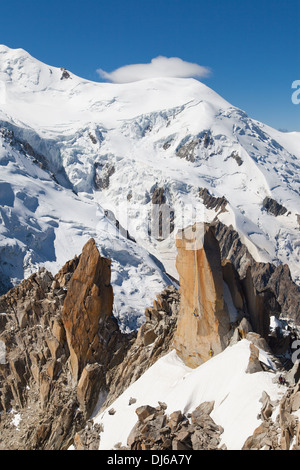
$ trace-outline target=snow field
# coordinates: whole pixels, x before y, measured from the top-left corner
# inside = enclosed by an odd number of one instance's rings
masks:
[[[104,431],[101,435],[99,450],[112,450],[117,443],[126,444],[128,435],[137,421],[136,408],[143,405],[158,406],[158,401],[165,402],[167,406],[166,414],[170,414],[174,411],[180,410],[186,414],[193,411],[197,406],[206,401],[215,401],[215,405],[211,415],[215,422],[224,428],[220,445],[225,444],[229,450],[240,450],[247,439],[261,422],[257,417],[261,409],[260,399],[264,390],[274,401],[280,398],[283,392],[273,380],[275,376],[275,372],[260,372],[253,374],[245,374],[250,354],[249,341],[242,340],[195,369],[191,369],[185,366],[174,350],[160,359],[151,367],[114,402],[108,409],[94,417],[94,422],[103,424]],[[260,360],[270,363],[265,353],[261,353]],[[138,401],[133,405],[129,405],[129,400],[132,396]],[[107,412],[112,408],[117,412],[113,416]]]

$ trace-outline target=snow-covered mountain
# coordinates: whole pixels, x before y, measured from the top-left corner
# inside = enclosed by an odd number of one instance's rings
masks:
[[[226,210],[219,210],[218,217],[223,223],[233,225],[256,260],[289,264],[294,281],[300,284],[300,244],[299,240],[300,198],[300,132],[283,133],[252,119],[243,111],[233,106],[203,84],[193,79],[152,79],[126,84],[95,83],[78,77],[68,71],[43,64],[21,49],[13,50],[0,45],[0,231],[0,263],[2,291],[17,283],[43,265],[54,273],[68,260],[80,252],[88,238],[94,237],[101,253],[113,260],[112,282],[115,296],[115,313],[124,328],[134,329],[143,322],[144,309],[170,280],[166,273],[177,279],[175,239],[176,231],[192,222],[213,220],[218,212],[205,203],[203,189],[215,198],[224,198]],[[155,237],[152,225],[156,190],[171,213],[172,231],[168,236]],[[116,219],[124,229],[121,234],[116,228]]]
[[[99,450],[113,449],[117,443],[127,446],[127,439],[137,420],[136,409],[146,404],[156,407],[160,401],[167,405],[167,413],[170,414],[178,410],[185,414],[192,412],[200,403],[213,400],[215,404],[211,416],[224,430],[220,445],[225,444],[228,450],[241,450],[246,440],[253,432],[259,422],[257,418],[261,409],[260,401],[263,392],[267,392],[273,402],[281,399],[287,388],[278,386],[278,382],[274,378],[280,375],[274,371],[249,374],[245,373],[249,357],[249,341],[243,340],[194,370],[189,368],[178,358],[174,350],[163,357],[144,373],[142,377],[130,386],[109,408],[94,416],[94,421],[104,426],[104,431],[101,435]],[[260,360],[268,365],[272,364],[266,352],[261,351]],[[133,406],[128,405],[133,397],[136,401]],[[279,411],[279,405],[274,413],[275,418]],[[115,413],[110,413],[111,408]]]
[[[118,318],[121,332],[139,329],[135,342],[131,343],[133,336],[118,334],[114,350],[107,347],[111,325],[101,324],[101,357],[106,365],[109,381],[103,385],[93,384],[100,392],[93,416],[95,423],[105,427],[100,437],[99,449],[114,449],[116,445],[126,446],[129,433],[136,424],[138,407],[165,402],[168,414],[179,410],[187,416],[205,402],[215,402],[210,416],[223,430],[220,444],[229,449],[240,449],[258,426],[263,394],[271,399],[274,423],[278,416],[283,432],[285,424],[279,408],[285,399],[286,388],[278,383],[278,376],[282,371],[267,349],[256,349],[261,367],[247,374],[253,351],[252,342],[240,334],[221,352],[194,369],[187,366],[172,347],[171,342],[179,307],[179,294],[169,290],[168,302],[161,294],[164,288],[177,280],[175,236],[179,230],[195,222],[211,222],[217,217],[224,225],[232,225],[256,261],[288,264],[295,282],[300,286],[300,178],[300,132],[283,133],[252,119],[200,82],[190,79],[157,78],[126,84],[97,83],[85,80],[64,69],[43,64],[21,49],[13,50],[0,45],[0,289],[2,294],[43,266],[54,274],[69,260],[80,254],[89,239],[94,238],[100,254],[112,260],[111,280],[114,296],[114,315]],[[67,352],[60,315],[66,293],[44,270],[4,298],[0,316],[3,333],[1,343],[1,365],[6,366],[6,352],[15,381],[19,385],[19,370],[27,368],[33,393],[37,395],[36,409],[41,412],[40,405],[60,398],[60,381],[64,381],[65,409],[73,413],[70,403],[77,408],[76,394],[68,381]],[[7,412],[5,418],[20,440],[29,423],[43,441],[31,445],[65,448],[76,426],[66,431],[67,442],[60,442],[59,419],[53,429],[53,442],[43,434],[47,426],[36,429],[34,412],[22,404],[17,411],[13,408],[21,397],[9,396],[4,382],[0,395],[0,412]],[[284,324],[273,317],[271,327],[274,339],[279,329],[280,339],[288,349]],[[295,388],[295,413],[291,420],[299,419],[299,391]],[[232,309],[233,301],[228,290],[225,300],[228,310]],[[36,302],[36,315],[27,315],[28,307]],[[42,384],[50,381],[54,391],[53,397]],[[24,381],[23,388],[29,398],[31,387]],[[84,327],[76,337],[83,342]],[[163,311],[155,311],[159,304]],[[39,349],[41,360],[35,353]]]

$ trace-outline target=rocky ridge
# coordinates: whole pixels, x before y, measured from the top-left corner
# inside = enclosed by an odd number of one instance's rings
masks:
[[[203,238],[201,244],[194,243],[189,230],[185,230],[185,237],[180,236],[178,246],[178,269],[180,276],[180,299],[177,325],[168,337],[171,346],[175,347],[187,365],[198,366],[189,360],[195,357],[193,347],[208,349],[208,345],[203,342],[205,336],[194,326],[188,325],[190,320],[198,321],[196,315],[191,315],[192,309],[194,277],[206,279],[197,293],[202,303],[207,298],[215,305],[207,319],[218,324],[216,305],[223,305],[223,315],[227,316],[224,300],[224,282],[228,286],[238,316],[230,324],[230,334],[223,330],[222,337],[218,336],[222,330],[217,328],[210,338],[210,343],[215,349],[214,353],[218,353],[216,346],[220,340],[226,338],[226,347],[244,338],[250,342],[249,361],[246,373],[251,374],[271,370],[260,359],[260,351],[265,351],[276,369],[274,381],[278,380],[279,372],[284,378],[283,395],[281,407],[285,407],[284,403],[290,403],[288,397],[297,395],[299,384],[299,371],[298,363],[290,370],[291,362],[285,360],[292,354],[291,344],[297,335],[297,330],[289,329],[289,333],[282,338],[277,330],[270,333],[270,315],[280,315],[281,307],[272,291],[257,290],[253,285],[258,283],[258,277],[252,280],[252,273],[257,273],[258,269],[251,271],[251,263],[246,270],[246,277],[241,279],[238,272],[230,260],[226,259],[221,260],[221,250],[216,240],[216,228],[206,224],[202,234]],[[201,404],[190,416],[185,416],[179,411],[167,416],[165,404],[159,402],[158,407],[145,405],[136,409],[138,420],[129,437],[126,449],[137,450],[181,450],[226,449],[225,445],[220,445],[222,429],[207,416],[204,411],[207,404]],[[298,411],[296,397],[292,409],[289,404],[287,408],[289,414],[288,423],[292,423],[288,430],[284,420],[277,420],[276,428],[268,422],[271,432],[261,435],[260,430],[254,433],[255,443],[250,436],[243,448],[270,448],[283,449],[292,447],[292,440],[295,439],[298,422],[297,416],[291,413],[291,409]],[[264,427],[270,417],[270,409],[274,409],[280,403],[272,404],[265,393],[262,398],[263,405],[261,415]],[[101,441],[101,431],[97,434],[90,422],[91,435],[95,436],[91,446],[83,443],[79,433],[75,441],[80,443],[80,448],[87,450]],[[148,311],[147,320],[144,326],[144,332],[150,331],[151,343],[155,337],[150,326],[153,316],[157,322],[157,302],[154,309]],[[113,394],[110,401],[104,404],[103,410],[108,409],[119,394]],[[289,445],[281,444],[283,434],[289,435]],[[194,264],[200,259],[197,275]],[[129,359],[127,363],[129,372],[133,363]],[[111,408],[108,414],[115,414],[115,410]],[[177,426],[172,424],[176,414]],[[199,422],[194,419],[195,415],[201,417]],[[128,354],[135,350],[135,342]],[[261,273],[265,266],[260,263]],[[122,375],[123,363],[119,367]],[[182,330],[189,333],[182,336]],[[135,380],[127,381],[127,386]],[[216,282],[208,282],[210,278]],[[160,299],[160,309],[163,304]],[[204,315],[202,322],[206,323]],[[258,442],[255,434],[259,435]],[[186,243],[190,244],[187,249]]]
[[[222,261],[230,260],[238,273],[241,279],[252,277],[253,288],[260,294],[266,295],[271,294],[277,303],[270,304],[268,311],[273,313],[280,314],[298,324],[300,323],[300,290],[298,286],[292,279],[290,270],[287,264],[280,264],[276,266],[271,263],[256,262],[246,246],[242,241],[240,236],[236,230],[231,226],[227,226],[217,219],[213,223],[215,230],[215,234],[219,243]]]
[[[300,410],[300,380],[296,385],[288,387],[279,403],[273,403],[268,395],[265,391],[261,398],[262,407],[260,415],[261,423],[255,430],[252,435],[248,437],[242,449],[243,450],[300,450],[300,421],[296,413]],[[277,408],[280,410],[276,413]]]
[[[277,270],[271,266],[255,263],[234,233],[229,228],[207,225],[203,228],[202,244],[186,246],[192,232],[186,231],[187,238],[180,237],[178,244],[178,269],[180,276],[180,291],[171,285],[158,295],[152,306],[145,309],[145,321],[137,333],[127,335],[120,332],[117,322],[112,314],[113,294],[110,282],[110,260],[101,257],[92,238],[86,245],[81,255],[66,263],[55,277],[43,269],[0,298],[0,338],[1,352],[0,411],[1,449],[66,449],[72,444],[79,449],[97,449],[103,429],[91,420],[92,413],[107,409],[113,414],[112,402],[163,355],[175,348],[188,365],[196,367],[194,348],[202,348],[206,355],[200,361],[209,360],[208,345],[216,355],[229,345],[246,337],[250,342],[248,373],[254,374],[266,369],[259,359],[258,349],[263,350],[272,355],[274,364],[288,378],[289,388],[286,396],[283,417],[295,409],[299,390],[299,368],[289,371],[291,364],[285,360],[291,353],[291,343],[295,336],[292,330],[282,339],[277,332],[269,333],[269,317],[271,313],[279,316],[284,298],[279,292],[278,298],[266,282],[269,273]],[[211,420],[205,404],[201,404],[189,417],[178,411],[176,427],[173,422],[175,416],[167,416],[165,407],[160,404],[158,408],[138,415],[138,422],[129,440],[128,449],[206,449],[219,448],[221,428]],[[285,441],[290,443],[299,435],[297,418],[293,417],[277,422],[277,434],[285,431]],[[225,283],[229,289],[237,317],[230,319],[225,300]],[[225,255],[228,239],[232,240],[230,258],[236,253],[236,266]],[[260,430],[244,444],[248,448],[256,447]],[[200,329],[190,325],[190,320],[199,323],[198,315],[203,313],[203,323]],[[210,332],[209,345],[205,343],[203,330],[207,327]],[[197,284],[195,306],[193,301],[195,280]],[[268,420],[268,425],[273,433],[275,425]],[[205,303],[205,311],[195,310]],[[243,279],[240,274],[243,270],[247,274]]]

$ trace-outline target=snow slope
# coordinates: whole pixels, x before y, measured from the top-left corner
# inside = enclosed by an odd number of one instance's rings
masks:
[[[1,270],[14,284],[42,263],[55,270],[82,248],[85,239],[96,234],[97,242],[107,256],[112,257],[114,263],[113,284],[115,288],[116,308],[129,318],[136,316],[141,320],[145,306],[151,304],[155,295],[168,281],[163,274],[164,270],[177,278],[175,236],[178,229],[197,221],[211,221],[216,215],[216,211],[206,209],[199,195],[199,188],[207,188],[213,196],[225,196],[228,202],[227,211],[219,215],[220,220],[235,227],[239,231],[255,259],[277,263],[288,263],[295,281],[300,283],[300,251],[298,215],[300,211],[300,134],[279,132],[248,117],[245,112],[234,107],[205,85],[193,79],[150,79],[128,84],[95,83],[80,78],[69,72],[42,63],[21,49],[13,50],[0,45],[0,129],[12,133],[22,151],[15,149],[1,134],[0,201],[2,214],[1,237]],[[153,206],[151,200],[155,187],[164,187],[167,203],[174,213],[175,230],[163,242],[148,234]],[[105,227],[109,221],[103,215],[108,209],[138,243],[129,242],[117,236],[118,240],[107,235]],[[286,214],[276,217],[264,210],[262,204],[267,195],[287,208]],[[35,158],[44,164],[44,172],[32,164]],[[155,262],[153,256],[163,265]]]
[[[261,405],[259,401],[264,390],[275,401],[281,398],[286,389],[273,382],[276,375],[275,371],[246,374],[245,371],[247,367],[250,353],[248,341],[244,339],[236,344],[227,348],[221,353],[195,369],[187,368],[174,351],[160,359],[150,368],[133,384],[106,410],[93,417],[95,423],[102,423],[104,431],[101,435],[99,450],[109,450],[114,449],[115,444],[120,443],[125,446],[130,432],[137,421],[136,408],[143,405],[158,406],[158,400],[167,404],[167,414],[180,410],[186,414],[193,411],[197,406],[206,401],[216,401],[211,416],[216,423],[224,428],[220,445],[225,444],[229,450],[240,450],[247,439],[261,422],[257,417],[261,410]],[[260,351],[260,360],[270,366],[271,362],[266,352]],[[131,397],[137,400],[134,405],[128,405]],[[115,409],[115,414],[109,415],[110,408]],[[274,410],[273,420],[278,411]]]

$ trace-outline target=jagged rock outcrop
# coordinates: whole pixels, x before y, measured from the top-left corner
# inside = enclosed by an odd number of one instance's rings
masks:
[[[300,361],[298,358],[294,363],[292,367],[290,368],[286,374],[286,379],[288,383],[292,386],[296,384],[300,379]]]
[[[244,163],[242,159],[238,153],[237,151],[233,151],[226,160],[229,158],[231,158],[235,160],[238,165],[239,166],[240,166]]]
[[[110,378],[114,370],[122,360],[130,343],[128,336],[120,332],[116,321],[112,315],[113,296],[110,281],[110,261],[100,256],[93,238],[84,247],[81,255],[68,262],[55,277],[44,269],[29,278],[0,298],[1,320],[0,341],[6,347],[0,366],[0,449],[33,449],[56,450],[68,448],[77,432],[83,429],[95,406],[100,392],[107,393]],[[20,422],[16,428],[14,424],[14,413],[18,413]]]
[[[247,310],[246,301],[243,290],[241,281],[237,271],[231,261],[227,259],[222,261],[222,271],[223,279],[228,287],[230,292],[233,303],[238,313],[242,318]]]
[[[49,164],[46,157],[40,153],[36,152],[28,142],[16,137],[13,129],[0,126],[0,135],[5,141],[9,143],[11,147],[15,148],[23,154],[31,158],[34,163],[38,165],[45,170],[49,169]]]
[[[70,436],[75,429],[83,425],[82,414],[77,411],[76,396],[68,380],[68,369],[66,363],[69,353],[61,320],[61,314],[66,292],[65,287],[60,286],[58,278],[65,279],[62,273],[56,278],[43,269],[0,298],[1,310],[6,313],[6,322],[5,327],[1,329],[0,336],[6,347],[6,359],[0,370],[1,377],[0,384],[0,400],[1,418],[0,422],[1,434],[0,449],[15,449],[64,448],[70,441]],[[13,423],[14,413],[18,413],[20,420],[18,427]],[[68,275],[74,274],[69,270]]]
[[[152,200],[152,204],[161,205],[165,204],[166,202],[166,200],[165,191],[163,187],[160,187],[156,186],[153,192],[151,202]]]
[[[247,438],[242,450],[295,450],[300,450],[300,422],[298,417],[300,408],[300,380],[295,386],[281,385],[285,388],[288,386],[279,404],[272,402],[268,394],[265,391],[261,399],[262,405],[260,416],[262,422],[255,430],[252,435]],[[280,411],[276,414],[273,412],[278,409]]]
[[[200,139],[198,138],[194,138],[196,139],[189,140],[188,142],[184,143],[176,149],[176,155],[179,157],[191,162],[195,162],[195,153],[197,148],[200,143]]]
[[[188,140],[185,137],[175,150],[177,157],[185,159],[190,162],[195,162],[197,158],[197,154],[200,150],[201,154],[201,158],[207,158],[207,154],[212,152],[205,152],[214,144],[214,140],[210,130],[203,131],[196,136],[189,136]]]
[[[77,397],[81,410],[89,417],[97,402],[99,393],[108,394],[110,378],[113,375],[113,371],[123,359],[130,342],[129,336],[121,333],[116,320],[112,315],[113,301],[113,291],[110,282],[111,272],[110,268],[111,262],[106,258],[101,257],[94,240],[90,239],[84,247],[77,267],[70,282],[62,311],[62,321],[66,334],[66,339],[69,350],[69,357],[68,362],[73,381],[77,386]]]
[[[212,227],[207,224],[199,224],[188,228],[179,233],[176,242],[178,252],[176,264],[179,277],[181,299],[177,330],[174,337],[174,344],[177,352],[187,365],[191,367],[196,367],[210,358],[210,351],[213,350],[214,354],[218,354],[225,349],[232,334],[230,317],[224,299],[224,292],[222,268],[219,247]]]
[[[75,381],[78,382],[85,364],[97,362],[102,352],[98,332],[100,321],[105,322],[107,318],[111,317],[113,304],[113,294],[112,287],[110,283],[110,260],[101,257],[98,251],[94,240],[92,238],[84,247],[79,263],[72,277],[64,303],[62,314],[62,320],[66,334],[67,341],[70,353],[69,359],[71,372]]]
[[[252,374],[257,372],[261,372],[263,369],[261,364],[259,360],[259,349],[252,343],[250,343],[250,354],[248,366],[246,370],[246,373]]]
[[[67,79],[71,79],[72,78],[69,73],[65,68],[61,67],[62,74],[60,79],[63,80]]]
[[[251,341],[248,373],[266,370],[259,358],[259,349],[266,350],[273,361],[271,346],[276,346],[284,356],[291,342],[284,345],[274,336],[268,335],[270,313],[280,314],[281,305],[287,305],[289,283],[286,268],[262,263],[255,263],[234,233],[229,230],[205,224],[184,229],[177,239],[178,254],[177,263],[180,280],[180,291],[171,285],[158,295],[151,308],[145,310],[146,320],[137,333],[122,334],[112,313],[113,295],[110,279],[110,260],[101,257],[92,238],[84,247],[82,254],[69,261],[55,277],[43,269],[0,298],[0,437],[0,449],[67,449],[72,442],[79,449],[98,449],[100,429],[89,420],[93,411],[105,409],[163,355],[175,348],[186,364],[194,368],[211,357],[210,352],[217,354],[241,338]],[[179,415],[167,417],[161,408],[146,417],[138,416],[144,430],[137,428],[129,447],[139,449],[210,449],[219,447],[220,430],[201,407],[201,419],[195,422],[198,409],[187,419]],[[298,388],[285,402],[279,424],[271,421],[272,404],[265,399],[262,425],[247,442],[246,447],[256,448],[263,432],[267,437],[282,426],[281,447],[291,447],[292,438],[299,445],[299,424],[287,414],[298,408],[300,392]],[[230,238],[232,242],[231,258],[236,249],[240,250],[235,264],[220,255],[228,252]],[[225,283],[230,291],[235,313],[229,311],[225,299]],[[299,379],[299,366],[290,371],[290,387]],[[217,238],[223,230],[221,250]],[[15,425],[16,413],[20,422]]]
[[[156,408],[148,405],[142,406],[136,409],[136,413],[138,417],[138,421],[132,430],[127,440],[128,449],[133,450],[169,450],[180,451],[203,450],[225,450],[224,446],[220,447],[221,435],[223,432],[223,428],[215,423],[210,415],[214,407],[214,402],[205,402],[200,405],[191,413],[186,416],[180,411],[175,411],[168,415],[166,413],[167,406],[161,402]]]
[[[0,440],[0,449],[29,449],[59,450],[68,448],[75,438],[78,446],[96,446],[97,432],[93,432],[95,439],[90,436],[92,427],[86,432],[85,427],[101,395],[107,403],[120,394],[162,355],[170,351],[173,334],[176,325],[179,306],[179,292],[171,285],[158,295],[152,308],[146,308],[146,321],[137,334],[122,334],[112,313],[113,295],[110,279],[110,260],[101,257],[92,238],[84,247],[81,255],[66,263],[56,276],[42,269],[0,298],[0,332],[1,352],[0,375],[0,430],[5,429]],[[19,419],[18,428],[14,424],[14,413],[18,413]]]
[[[101,163],[103,162],[96,162],[94,166],[95,170],[94,179],[95,188],[99,190],[104,190],[108,188],[110,184],[110,180],[111,176],[115,173],[115,168],[113,164],[109,162]],[[98,142],[93,140],[92,140],[94,144]]]
[[[282,311],[286,317],[292,320],[298,325],[300,322],[300,291],[299,286],[293,282],[289,267],[285,263],[277,266],[270,263],[266,263],[256,262],[246,247],[242,242],[238,232],[231,226],[226,226],[217,219],[214,223],[216,237],[219,243],[222,261],[227,259],[231,261],[239,275],[240,279],[245,279],[248,275],[248,281],[251,274],[253,287],[258,295],[262,294],[264,298],[263,302],[265,306],[272,315],[279,315]]]
[[[247,248],[242,242],[238,232],[231,226],[227,226],[221,222],[216,218],[213,223],[215,230],[215,235],[219,243],[219,247],[222,261],[226,260],[230,260],[234,266],[238,274],[241,279],[245,277],[248,267],[255,264],[255,260],[249,252]]]
[[[226,207],[228,203],[228,202],[224,196],[222,197],[216,197],[210,194],[210,192],[206,189],[208,188],[200,188],[199,192],[199,196],[201,197],[206,208],[210,209],[214,209],[217,212],[221,213],[226,211]]]
[[[277,304],[275,297],[268,288],[261,292],[259,292],[255,287],[250,266],[246,273],[246,277],[241,282],[245,299],[250,322],[257,333],[266,338],[269,333],[270,319],[270,315],[280,315],[280,308]]]

